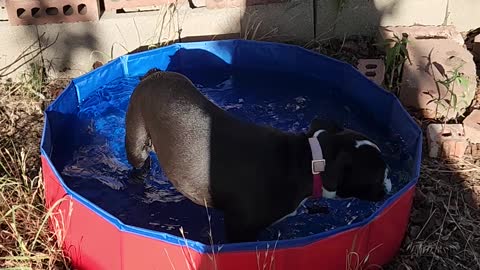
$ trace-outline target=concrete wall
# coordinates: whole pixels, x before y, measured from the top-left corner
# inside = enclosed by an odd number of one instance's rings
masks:
[[[384,26],[402,25],[406,26],[415,24],[432,25],[439,25],[446,24],[456,26],[458,31],[466,31],[480,27],[480,0],[344,0],[345,6],[340,11],[337,7],[340,0],[317,0],[316,6],[317,14],[317,35],[332,36],[341,37],[345,35],[358,34],[374,35],[379,25]],[[336,27],[332,30],[332,22],[336,22]]]
[[[10,26],[8,22],[0,21],[0,76],[19,68],[9,76],[15,77],[26,68],[20,64],[37,54],[39,49],[44,50],[34,59],[45,63],[49,75],[56,77],[64,77],[77,76],[90,70],[94,61],[98,60],[104,62],[142,46],[170,40],[207,39],[230,37],[282,41],[291,41],[303,44],[316,40],[321,40],[355,34],[376,35],[379,25],[403,25],[422,24],[431,25],[452,24],[461,32],[480,27],[480,0],[292,0],[282,3],[237,8],[207,9],[201,0],[194,0],[200,8],[193,9],[186,5],[177,7],[165,6],[159,10],[124,14],[104,13],[99,21],[93,22],[45,25],[41,26]],[[27,57],[18,58],[23,52],[30,53]],[[2,69],[15,61],[18,62],[6,69]],[[41,35],[40,43],[36,42]],[[51,47],[45,47],[52,42]],[[337,6],[343,2],[344,6]]]
[[[77,76],[91,70],[93,63],[98,60],[104,63],[112,59],[125,54],[142,46],[166,42],[189,36],[205,35],[210,36],[232,33],[240,33],[240,22],[241,14],[238,9],[219,10],[193,9],[186,7],[175,10],[171,7],[165,7],[160,10],[149,12],[117,14],[108,13],[103,15],[101,20],[94,22],[89,22],[32,26],[11,26],[6,22],[0,22],[0,46],[2,50],[0,54],[0,68],[16,60],[26,48],[32,47],[26,52],[33,52],[30,56],[35,54],[39,49],[38,36],[42,36],[40,47],[44,49],[42,53],[43,59],[37,57],[36,60],[45,62],[48,74],[55,77],[64,77]],[[19,65],[24,61],[20,60],[13,68]],[[19,75],[18,71],[11,75]]]

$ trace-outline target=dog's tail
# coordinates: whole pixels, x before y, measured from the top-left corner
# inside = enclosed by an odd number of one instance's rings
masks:
[[[125,121],[126,126],[125,129],[125,148],[128,161],[132,166],[138,169],[146,165],[145,162],[149,156],[150,146],[150,137],[147,131],[144,119],[143,119],[140,106],[137,102],[133,102],[133,94],[127,109]]]
[[[143,75],[140,79],[142,81],[148,77],[154,74],[163,72],[163,71],[157,68],[153,68],[151,69]]]

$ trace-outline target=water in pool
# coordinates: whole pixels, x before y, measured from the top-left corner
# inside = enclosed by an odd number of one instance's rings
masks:
[[[79,135],[69,139],[78,141],[72,142],[65,138],[63,143],[76,146],[68,153],[62,153],[68,159],[63,162],[61,174],[70,188],[127,224],[181,236],[179,227],[183,227],[186,238],[210,244],[208,233],[211,226],[214,243],[222,243],[224,238],[222,213],[213,209],[207,209],[212,218],[210,227],[205,207],[195,205],[176,191],[162,172],[155,155],[152,153],[153,165],[151,173],[144,183],[132,182],[128,176],[129,165],[127,161],[124,146],[124,118],[130,95],[140,80],[136,76],[116,81],[104,86],[83,102],[77,116],[79,120],[74,128]],[[361,110],[351,105],[344,104],[337,88],[326,84],[318,79],[294,74],[272,74],[249,71],[205,72],[195,70],[183,72],[195,83],[202,93],[219,106],[242,119],[275,127],[289,132],[300,132],[306,130],[312,118],[316,116],[335,119],[348,127],[365,133],[379,144],[391,168],[392,192],[396,192],[411,179],[407,169],[410,163],[401,138],[397,136],[387,127],[380,128],[367,119],[363,119]],[[290,239],[323,232],[360,221],[370,216],[382,203],[373,203],[352,199],[331,200],[323,199],[310,199],[298,211],[296,215],[288,218],[262,232],[258,240]]]

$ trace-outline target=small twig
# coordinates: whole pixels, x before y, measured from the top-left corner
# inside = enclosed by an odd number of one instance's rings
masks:
[[[424,224],[421,229],[417,235],[414,240],[417,240],[422,233],[423,231],[426,227],[435,213],[437,209],[434,209],[429,216],[427,220]]]
[[[443,231],[448,211],[446,212],[442,221],[442,223],[440,227],[440,231],[439,236],[435,245],[435,248],[433,252],[435,254],[438,248],[438,245],[442,236]],[[448,207],[446,208],[450,207],[450,203],[451,199],[452,191],[450,191],[449,196],[448,203]],[[432,257],[429,268],[428,269],[430,270],[432,268],[433,264],[434,257]]]
[[[209,227],[209,233],[208,231],[210,243],[212,250],[212,258],[214,266],[214,270],[217,270],[217,265],[215,253],[213,237],[211,222],[211,217],[208,210],[208,205],[206,200],[204,197],[204,205],[206,210]]]
[[[38,37],[37,41],[36,41],[30,45],[20,53],[20,55],[10,64],[2,68],[0,68],[0,71],[3,71],[9,68],[17,62],[21,60],[23,58],[31,54],[37,50],[39,50],[40,49],[35,49],[34,51],[27,53],[25,53],[36,44],[45,34],[44,32],[40,37]]]
[[[449,210],[449,205],[448,207],[442,202],[443,205],[446,210],[446,214],[448,214],[461,233],[464,239],[467,240],[467,238],[465,235],[463,227],[459,225],[455,218],[452,215]],[[472,251],[473,255],[475,258],[475,260],[480,270],[480,263],[476,255],[475,249],[470,245],[468,241],[467,242],[468,245]]]
[[[444,170],[434,169],[424,168],[424,170],[432,172],[443,173],[457,173],[468,172],[479,171],[480,169],[478,168],[465,169],[453,170]]]
[[[344,35],[341,46],[340,47],[337,53],[338,54],[341,52],[344,46],[346,39],[346,34],[344,34]]]
[[[173,270],[177,270],[176,269],[167,251],[165,247],[164,250],[164,251],[171,265]]]
[[[27,60],[26,60],[21,64],[14,69],[9,72],[6,73],[4,72],[0,74],[0,78],[5,77],[15,72],[23,66],[25,65],[34,59],[44,51],[49,48],[54,44],[55,44],[58,39],[59,35],[59,33],[57,33],[57,35],[54,41],[41,49],[38,49],[36,54]],[[11,64],[10,63],[9,68],[21,60],[20,59],[26,57],[24,56],[20,57]],[[29,55],[33,53],[34,52],[31,52],[26,55]],[[9,69],[5,69],[4,71],[8,70]]]

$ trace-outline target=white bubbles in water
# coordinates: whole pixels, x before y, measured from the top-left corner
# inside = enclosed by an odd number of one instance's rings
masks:
[[[118,190],[124,188],[124,184],[119,179],[128,172],[128,168],[126,165],[119,161],[119,159],[112,155],[107,143],[102,145],[89,145],[80,147],[77,151],[74,152],[72,161],[66,165],[62,172],[63,175],[74,177],[79,179],[96,180],[113,189]]]
[[[347,224],[350,225],[354,222],[352,221],[354,221],[359,217],[357,216],[352,216],[352,217],[348,222]]]
[[[166,203],[175,203],[180,202],[186,199],[184,196],[170,189],[159,189],[155,188],[151,187],[153,188],[147,188],[144,193],[144,197],[142,198],[142,202],[146,204],[150,204],[155,202]]]
[[[224,109],[228,111],[228,110],[235,109],[240,109],[244,106],[241,104],[227,104],[223,106]]]
[[[390,179],[390,177],[389,179],[388,177],[384,179],[384,182],[385,188],[388,194],[392,191],[392,183]]]
[[[307,100],[306,97],[300,96],[295,98],[295,102],[298,104],[302,104],[306,103]]]

